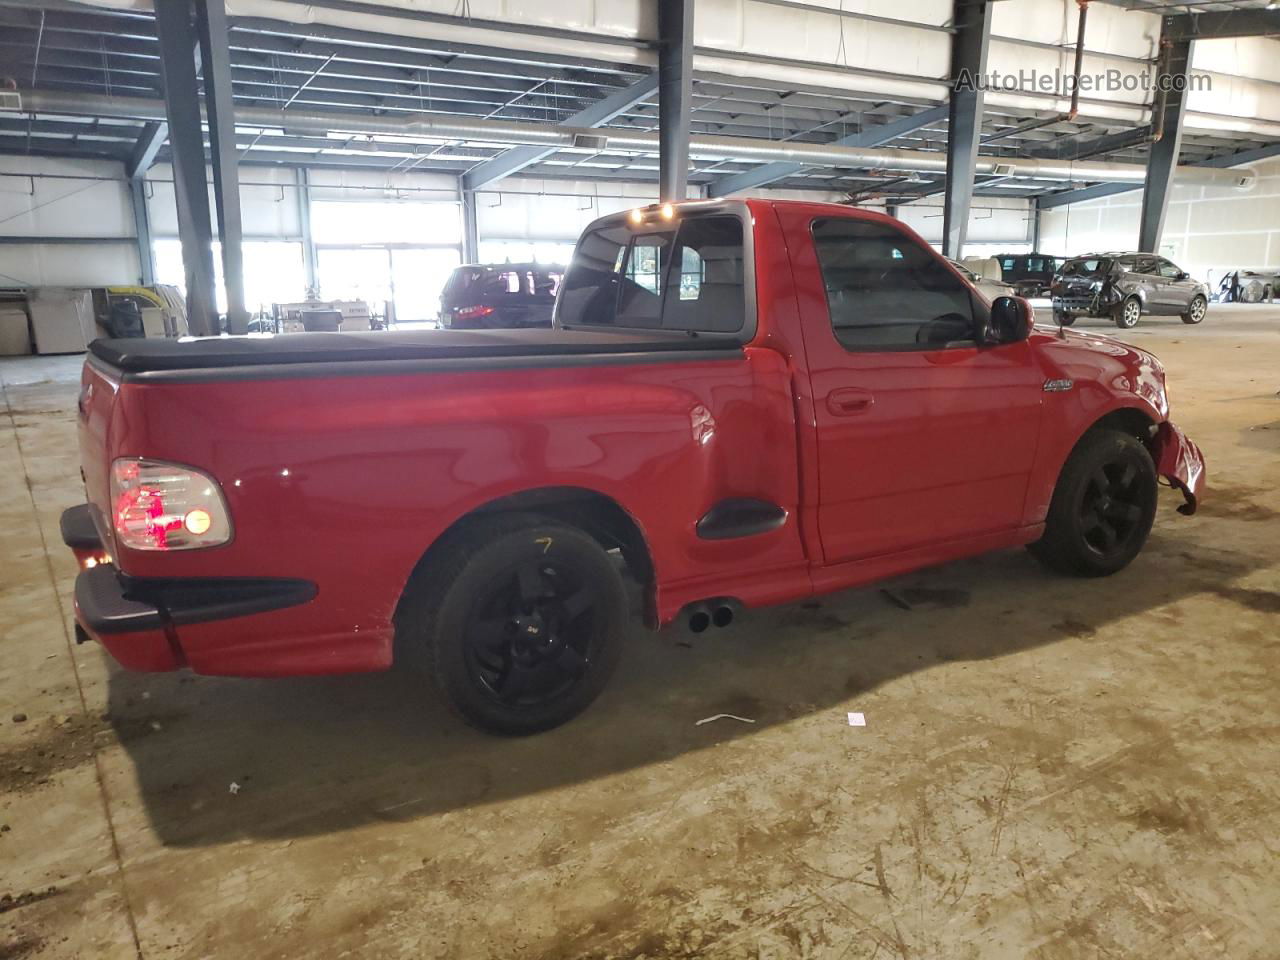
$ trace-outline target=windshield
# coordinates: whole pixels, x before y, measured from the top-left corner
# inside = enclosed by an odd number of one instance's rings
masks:
[[[1080,258],[1067,261],[1061,268],[1061,276],[1097,276],[1108,272],[1112,261],[1108,258]]]
[[[625,221],[611,220],[583,234],[565,274],[557,307],[557,321],[562,327],[579,325],[667,329],[700,332],[731,333],[743,329],[746,314],[745,263],[742,220],[733,215],[697,216],[679,223],[633,228]]]

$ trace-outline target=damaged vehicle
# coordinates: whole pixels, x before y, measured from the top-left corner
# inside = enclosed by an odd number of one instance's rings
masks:
[[[1201,451],[1170,421],[1163,366],[1150,353],[1110,338],[1035,328],[1029,303],[1007,295],[989,302],[917,234],[893,217],[845,205],[753,199],[659,204],[597,219],[580,238],[555,303],[554,327],[513,330],[432,330],[94,341],[83,372],[77,422],[87,502],[64,513],[61,534],[83,564],[74,589],[76,639],[98,641],[126,668],[252,677],[353,673],[409,665],[471,725],[503,734],[527,734],[569,721],[598,696],[636,632],[629,623],[634,608],[652,629],[679,621],[695,631],[728,626],[743,609],[792,602],[984,552],[1026,546],[1052,570],[1090,578],[1116,573],[1139,556],[1157,514],[1158,479],[1178,487],[1191,514],[1205,484]]]
[[[1206,314],[1209,296],[1208,287],[1165,258],[1145,253],[1109,253],[1074,258],[1065,262],[1054,279],[1051,292],[1054,319],[1059,325],[1070,326],[1080,316],[1111,319],[1120,329],[1133,329],[1144,315],[1179,316],[1185,324],[1199,324]]]

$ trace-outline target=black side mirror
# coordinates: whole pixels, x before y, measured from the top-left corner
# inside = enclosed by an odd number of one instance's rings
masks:
[[[1179,271],[1177,275],[1177,280],[1185,280],[1189,279],[1190,275],[1185,271]]]
[[[986,342],[994,344],[1019,342],[1028,338],[1032,330],[1034,314],[1030,304],[1020,297],[1003,296],[995,299],[991,305]]]

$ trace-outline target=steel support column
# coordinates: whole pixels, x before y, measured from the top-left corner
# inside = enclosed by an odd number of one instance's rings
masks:
[[[155,283],[154,257],[150,231],[149,218],[146,201],[146,185],[144,177],[136,177],[129,180],[137,249],[140,264],[139,275],[141,285],[149,286]]]
[[[227,330],[231,333],[247,333],[248,316],[245,303],[243,269],[242,232],[231,74],[226,13],[223,0],[195,0],[196,20],[201,56],[201,66],[214,186],[214,201],[223,266],[223,277],[227,306]]]
[[[687,197],[691,119],[694,0],[658,0],[658,80],[659,102],[659,191],[662,202],[682,201]]]
[[[462,258],[464,263],[477,263],[479,259],[479,242],[475,192],[464,187],[465,177],[459,177],[459,194],[463,224],[463,235]]]
[[[973,192],[984,107],[982,80],[986,73],[991,29],[991,2],[987,0],[954,0],[954,30],[951,53],[948,144],[943,233],[943,254],[958,259],[962,255]]]
[[[308,296],[318,297],[319,291],[316,247],[313,238],[311,224],[311,202],[309,186],[309,175],[307,169],[299,167],[295,171],[299,227],[302,242],[306,291]]]
[[[215,290],[211,227],[200,109],[194,54],[195,37],[188,4],[179,0],[167,0],[154,6],[174,178],[175,198],[185,273],[188,321],[191,332],[197,335],[215,335],[220,332]]]
[[[1170,190],[1180,151],[1186,105],[1186,80],[1195,41],[1189,39],[1171,40],[1174,18],[1166,18],[1163,23],[1157,74],[1158,83],[1167,85],[1167,92],[1157,92],[1153,113],[1153,128],[1160,136],[1150,146],[1139,226],[1138,249],[1145,252],[1157,253],[1166,214]]]

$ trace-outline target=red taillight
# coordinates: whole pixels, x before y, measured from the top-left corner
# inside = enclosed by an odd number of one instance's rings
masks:
[[[113,525],[120,545],[139,550],[178,550],[214,546],[227,542],[232,537],[229,516],[218,485],[211,477],[188,467],[143,459],[124,459],[113,462],[112,481]]]
[[[476,305],[477,306],[461,307],[456,310],[456,314],[459,319],[475,319],[489,315],[494,312],[494,308],[490,306]]]

